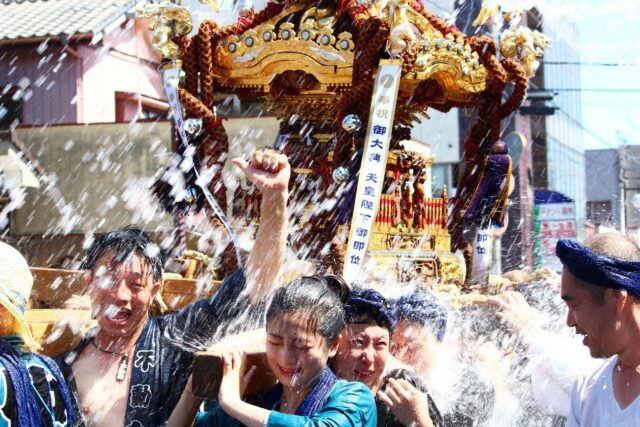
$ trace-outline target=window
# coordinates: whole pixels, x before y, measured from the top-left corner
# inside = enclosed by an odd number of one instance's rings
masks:
[[[125,122],[129,122],[133,120],[158,120],[167,119],[168,107],[168,103],[146,96],[132,93],[116,92],[116,122],[120,123]]]
[[[22,121],[23,109],[23,100],[21,96],[16,96],[18,92],[12,88],[11,89],[7,87],[4,90],[0,91],[0,129],[9,129],[14,121]]]
[[[611,201],[587,201],[587,219],[595,224],[610,223],[612,219],[612,206]]]

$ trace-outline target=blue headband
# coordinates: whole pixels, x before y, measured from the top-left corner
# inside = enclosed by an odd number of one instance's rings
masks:
[[[426,295],[419,293],[411,293],[413,294],[403,296],[394,302],[394,312],[398,319],[404,319],[430,328],[439,341],[442,341],[446,330],[447,320],[447,310],[441,305],[433,299]]]
[[[360,316],[365,316],[391,331],[395,328],[396,321],[396,317],[389,302],[378,292],[372,289],[360,288],[354,288],[351,292],[349,299],[345,307],[345,312],[347,323],[351,323]]]
[[[631,295],[640,298],[640,260],[628,260],[620,259],[594,252],[574,241],[562,239],[557,242],[556,254],[564,266],[570,271],[572,275],[583,281],[597,286],[627,291]]]

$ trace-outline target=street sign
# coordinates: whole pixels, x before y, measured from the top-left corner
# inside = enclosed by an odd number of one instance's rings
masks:
[[[535,260],[536,267],[548,267],[558,272],[562,270],[562,265],[559,260],[555,255],[555,250],[556,244],[559,239],[566,238],[575,239],[577,233],[575,215],[575,204],[572,202],[568,203],[534,204]]]

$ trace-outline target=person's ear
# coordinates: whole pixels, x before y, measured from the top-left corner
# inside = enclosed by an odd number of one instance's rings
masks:
[[[338,350],[340,342],[340,336],[337,336],[339,337],[335,339],[329,350],[328,356],[329,358],[333,358],[336,354]]]
[[[340,348],[340,344],[345,340],[347,339],[346,333],[346,326],[338,335],[331,346],[329,352],[329,358],[331,358],[335,356]]]
[[[615,304],[616,312],[620,313],[624,308],[628,299],[628,294],[625,290],[611,289],[605,289],[605,301],[607,298]]]
[[[153,283],[151,291],[151,297],[152,301],[156,296],[160,290],[162,286],[162,280]]]

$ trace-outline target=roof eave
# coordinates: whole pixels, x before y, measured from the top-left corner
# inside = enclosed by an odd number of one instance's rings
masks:
[[[64,39],[69,41],[73,41],[90,40],[94,37],[93,33],[89,32],[90,33],[75,34],[69,35],[63,34],[46,36],[38,37],[18,38],[12,39],[0,39],[0,45],[29,44],[40,43],[44,41],[54,41]]]

